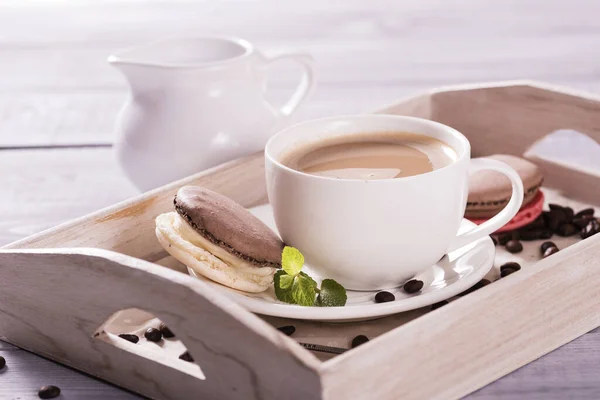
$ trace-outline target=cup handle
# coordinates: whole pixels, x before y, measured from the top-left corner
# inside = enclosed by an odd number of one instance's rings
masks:
[[[509,202],[499,213],[487,221],[468,231],[457,236],[447,252],[451,252],[467,245],[485,236],[489,235],[509,222],[517,213],[521,207],[524,196],[524,190],[521,178],[514,169],[505,163],[490,159],[481,158],[477,159],[472,159],[469,166],[470,172],[474,173],[481,170],[492,170],[502,173],[510,179],[512,188],[512,194]]]
[[[282,60],[291,60],[300,64],[304,69],[300,82],[290,98],[279,110],[286,117],[291,115],[296,109],[306,98],[311,91],[314,85],[314,70],[312,65],[313,59],[309,54],[299,53],[288,53],[271,56],[262,56],[264,61],[268,64]]]

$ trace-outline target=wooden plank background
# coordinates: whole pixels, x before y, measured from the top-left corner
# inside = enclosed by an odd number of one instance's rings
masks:
[[[164,37],[213,33],[231,34],[247,38],[265,51],[306,50],[315,57],[319,85],[310,101],[296,116],[297,120],[320,116],[366,111],[433,86],[499,79],[538,79],[600,93],[600,2],[593,0],[384,0],[295,1],[259,0],[197,1],[187,0],[39,1],[0,1],[0,214],[0,244],[4,244],[137,194],[136,189],[123,177],[111,152],[114,118],[126,96],[126,84],[122,77],[104,62],[109,54],[116,50]],[[600,383],[598,379],[600,334],[596,330],[470,396],[477,399],[566,398],[600,398]],[[35,399],[38,386],[54,383],[64,388],[64,398],[108,399],[133,397],[128,393],[0,342],[0,355],[6,357],[9,367],[0,373],[0,398]],[[275,102],[284,99],[295,85],[297,70],[283,64],[272,71],[271,94]]]

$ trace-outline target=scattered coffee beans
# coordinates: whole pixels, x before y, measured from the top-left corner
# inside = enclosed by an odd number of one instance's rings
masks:
[[[174,333],[163,323],[161,323],[158,328],[164,338],[171,338],[175,337]]]
[[[365,343],[369,341],[369,339],[367,336],[363,335],[359,335],[355,337],[354,337],[351,342],[351,347],[354,348]]]
[[[586,226],[582,229],[581,234],[580,234],[582,239],[585,239],[594,235],[600,232],[600,225],[596,219],[591,219]]]
[[[543,229],[525,229],[519,231],[519,240],[528,241],[537,240],[541,238],[542,236],[546,236],[549,231],[551,236],[551,231]]]
[[[507,276],[511,274],[520,270],[521,268],[520,264],[519,264],[515,262],[507,262],[500,267],[500,276],[503,277]]]
[[[61,391],[60,390],[57,386],[49,385],[45,386],[44,386],[39,389],[38,394],[39,398],[44,399],[51,399],[55,398],[59,396]]]
[[[471,293],[481,288],[490,284],[491,282],[487,279],[482,279],[473,286],[465,291],[457,295],[459,296],[463,296]]]
[[[6,361],[4,357],[0,356],[0,370],[6,365]]]
[[[573,219],[574,215],[574,211],[572,208],[568,207],[564,207],[563,210],[565,214],[567,221],[571,221]]]
[[[554,242],[550,241],[545,241],[547,242],[543,242],[540,246],[540,249],[542,254],[549,248],[553,247],[558,249],[556,244]]]
[[[119,334],[118,336],[123,339],[129,341],[133,343],[138,343],[139,339],[139,338],[137,335],[133,334]]]
[[[395,300],[395,296],[391,293],[386,291],[380,291],[382,292],[378,292],[375,296],[375,302],[377,303],[381,303],[390,302]]]
[[[527,229],[537,230],[538,229],[544,229],[546,228],[546,224],[542,215],[540,215],[532,222],[525,227]]]
[[[556,247],[548,247],[543,253],[542,257],[545,258],[546,258],[558,252],[560,250]]]
[[[500,266],[500,270],[510,269],[515,271],[519,271],[521,268],[520,264],[516,262],[508,262]]]
[[[557,232],[558,228],[563,224],[567,222],[568,222],[565,212],[561,209],[551,209],[547,223],[548,228],[555,232]]]
[[[422,281],[414,279],[410,280],[404,284],[403,288],[405,292],[411,294],[419,292],[423,287],[424,284],[423,281]]]
[[[148,341],[153,342],[157,342],[161,341],[163,336],[160,330],[155,328],[149,328],[145,331],[144,336]]]
[[[557,233],[561,236],[566,237],[571,236],[577,233],[578,231],[577,227],[571,223],[565,223],[559,226]]]
[[[277,328],[278,330],[288,336],[290,336],[294,334],[296,330],[295,326],[291,325],[287,325],[289,326],[282,326]]]
[[[446,300],[443,300],[439,302],[434,304],[431,306],[431,310],[434,310],[443,307],[443,306],[448,304],[450,303]]]
[[[580,211],[575,214],[575,217],[592,216],[594,216],[594,209],[592,208],[587,208],[585,209]]]
[[[194,362],[194,360],[193,358],[188,351],[186,351],[180,355],[179,358],[180,359],[189,362]]]
[[[549,209],[552,210],[561,210],[562,212],[563,208],[563,207],[559,205],[551,203],[549,205]]]
[[[499,244],[504,246],[509,241],[513,239],[513,234],[511,233],[503,233],[505,234],[501,234],[498,238],[498,242]]]
[[[581,230],[582,229],[589,223],[592,218],[593,220],[593,216],[584,215],[584,216],[579,217],[575,217],[572,222],[573,226],[574,225]]]
[[[506,250],[513,254],[521,252],[523,250],[523,246],[521,242],[517,240],[509,240],[511,241],[507,242],[505,246]]]

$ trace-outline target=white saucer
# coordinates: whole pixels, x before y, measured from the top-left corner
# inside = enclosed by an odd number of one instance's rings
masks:
[[[457,295],[471,287],[485,276],[493,266],[495,249],[491,238],[486,237],[457,251],[450,253],[436,264],[414,278],[424,281],[424,288],[417,294],[407,294],[400,287],[389,291],[395,295],[395,301],[377,304],[373,301],[377,291],[348,291],[348,301],[344,307],[307,307],[287,304],[277,300],[272,287],[265,292],[257,294],[245,293],[221,285],[196,274],[189,268],[190,274],[211,284],[232,298],[248,310],[258,314],[295,319],[326,321],[345,321],[375,318],[425,307]],[[251,212],[277,232],[270,205],[269,204],[250,209]],[[303,269],[320,284],[321,278],[307,264]],[[464,218],[459,231],[465,231],[476,225]]]

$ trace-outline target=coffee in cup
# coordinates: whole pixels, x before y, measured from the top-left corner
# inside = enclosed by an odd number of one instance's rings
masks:
[[[283,165],[298,171],[313,175],[343,179],[350,179],[371,180],[399,178],[422,174],[447,166],[456,160],[457,154],[449,145],[437,139],[419,134],[403,132],[375,132],[355,135],[341,135],[305,144],[292,149],[283,155],[280,160]]]

